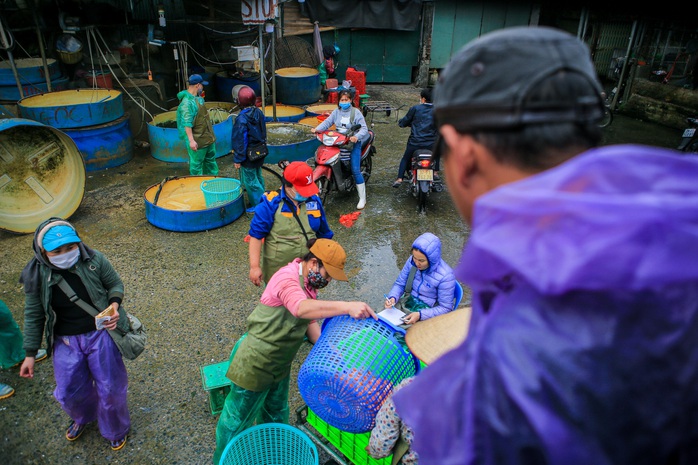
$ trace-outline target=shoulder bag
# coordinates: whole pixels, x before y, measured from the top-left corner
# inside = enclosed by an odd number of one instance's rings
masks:
[[[257,144],[252,145],[248,145],[246,156],[248,161],[254,162],[258,160],[263,159],[268,155],[268,148],[266,142],[262,142]]]
[[[410,270],[403,294],[395,306],[407,312],[415,312],[429,307],[427,304],[416,298],[411,295],[411,292],[414,278],[417,270],[416,266],[412,266]]]
[[[263,159],[268,155],[268,148],[266,142],[262,142],[255,144],[248,144],[246,156],[248,161],[253,162],[258,160]],[[256,107],[251,111],[257,111]],[[264,115],[261,116],[264,118]]]
[[[124,334],[120,329],[109,330],[110,335],[116,344],[123,357],[134,361],[144,350],[147,336],[145,328],[138,318],[127,312],[127,317],[129,321],[129,331]],[[79,306],[85,311],[94,317],[98,315],[99,311],[78,297],[75,292],[65,279],[62,279],[57,283],[60,288],[72,302]]]

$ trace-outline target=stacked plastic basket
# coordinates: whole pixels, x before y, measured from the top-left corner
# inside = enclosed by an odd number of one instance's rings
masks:
[[[320,337],[309,353],[298,374],[299,391],[309,408],[329,425],[350,433],[362,433],[370,431],[375,423],[375,417],[384,400],[403,379],[414,375],[420,370],[420,362],[398,341],[396,329],[380,320],[367,319],[357,320],[347,316],[339,316],[325,320]]]

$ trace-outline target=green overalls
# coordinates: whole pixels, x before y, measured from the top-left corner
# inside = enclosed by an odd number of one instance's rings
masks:
[[[197,101],[197,112],[192,125],[192,134],[199,147],[198,150],[194,151],[186,144],[190,160],[190,175],[209,175],[216,176],[219,170],[216,162],[215,143],[215,137],[210,119],[208,115],[208,111],[205,105]]]
[[[255,423],[275,422],[289,424],[288,391],[292,362],[304,340],[306,331],[311,320],[298,318],[283,306],[273,307],[259,303],[247,319],[247,336],[242,339],[230,365],[226,375],[233,383],[227,397],[216,428],[216,440],[217,444],[213,459],[213,464],[218,464],[221,456],[228,442],[238,434]],[[305,289],[302,275],[298,277],[301,288]]]
[[[263,279],[267,283],[273,274],[281,268],[296,258],[302,258],[308,251],[306,244],[306,239],[301,230],[297,220],[292,216],[286,216],[281,212],[285,201],[281,200],[274,217],[274,223],[269,233],[265,238],[262,251],[262,265]],[[298,216],[309,239],[316,238],[315,232],[310,227],[307,215],[306,205],[303,201],[300,206]],[[292,201],[287,200],[289,207],[296,208]]]

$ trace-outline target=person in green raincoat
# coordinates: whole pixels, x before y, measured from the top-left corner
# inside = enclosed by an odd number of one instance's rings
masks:
[[[309,322],[314,319],[345,315],[358,319],[372,318],[377,319],[377,315],[368,304],[358,301],[317,301],[317,290],[326,287],[333,279],[348,281],[345,271],[346,253],[340,244],[333,240],[321,238],[309,240],[308,245],[309,252],[302,258],[297,258],[278,270],[269,281],[257,305],[248,318],[246,336],[240,340],[226,376],[233,382],[216,427],[216,447],[212,463],[218,464],[225,447],[232,438],[256,422],[266,423],[273,422],[289,424],[288,392],[292,362],[303,341]]]
[[[20,364],[24,361],[26,354],[23,348],[23,335],[10,310],[4,301],[0,300],[0,368],[7,369],[14,367]],[[12,396],[15,392],[14,388],[4,383],[0,383],[0,400]],[[35,362],[41,361],[47,358],[47,351],[40,348],[35,357]]]
[[[198,74],[192,74],[188,80],[188,88],[178,93],[177,97],[180,102],[177,108],[177,125],[180,139],[185,140],[189,159],[190,175],[206,175],[217,176],[219,169],[216,161],[215,138],[212,125],[203,96],[204,86],[209,84]]]

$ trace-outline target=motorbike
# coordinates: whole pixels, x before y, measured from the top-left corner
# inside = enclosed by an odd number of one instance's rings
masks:
[[[329,192],[340,192],[344,193],[354,191],[356,187],[351,171],[350,155],[353,146],[350,141],[350,137],[359,131],[362,125],[353,125],[345,135],[335,130],[324,131],[315,133],[321,144],[316,151],[311,164],[314,168],[313,173],[313,180],[319,188],[319,196],[323,204],[327,204]],[[375,135],[373,131],[369,129],[369,138],[362,146],[360,167],[365,183],[370,178],[372,169],[372,157],[377,153],[373,143]]]
[[[678,150],[685,153],[698,153],[698,134],[696,130],[698,127],[698,118],[688,117],[686,120],[690,127],[684,129],[682,136],[682,139],[677,149]]]
[[[426,213],[426,205],[427,199],[431,192],[441,192],[443,189],[443,184],[441,180],[434,177],[434,169],[435,161],[432,156],[432,151],[424,149],[417,149],[413,154],[410,172],[411,176],[409,187],[411,194],[417,199],[419,213]]]

